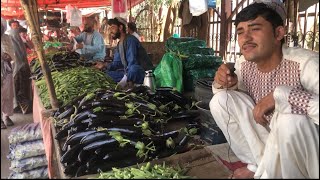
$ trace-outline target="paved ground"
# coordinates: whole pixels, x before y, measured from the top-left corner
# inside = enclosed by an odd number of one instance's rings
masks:
[[[11,164],[9,160],[8,161],[7,156],[9,152],[9,146],[8,137],[11,131],[14,127],[21,126],[29,123],[33,123],[33,119],[32,114],[22,115],[24,114],[14,114],[11,118],[15,124],[14,126],[11,126],[6,129],[1,129],[1,179],[6,179],[9,175],[11,172],[9,169],[9,168]]]

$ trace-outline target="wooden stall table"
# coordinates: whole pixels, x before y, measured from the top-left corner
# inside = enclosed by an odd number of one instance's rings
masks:
[[[166,165],[176,167],[184,168],[188,170],[185,175],[201,179],[226,179],[233,173],[229,169],[222,165],[218,158],[215,156],[210,147],[209,148],[205,147],[206,148],[202,148],[188,151],[184,153],[172,155],[168,157],[156,160],[150,161],[151,165],[158,164],[163,164],[164,161]],[[81,176],[76,178],[84,179],[88,179],[86,178],[92,179],[97,178],[100,174],[94,174],[90,175]],[[131,167],[137,167],[136,166]]]
[[[33,118],[34,122],[39,122],[41,126],[42,133],[45,150],[47,160],[48,164],[48,175],[50,179],[60,178],[57,166],[57,161],[55,157],[55,152],[53,148],[53,142],[52,131],[51,127],[52,121],[50,118],[51,114],[53,111],[52,109],[50,110],[45,109],[42,103],[36,86],[34,81],[32,81],[33,93]]]

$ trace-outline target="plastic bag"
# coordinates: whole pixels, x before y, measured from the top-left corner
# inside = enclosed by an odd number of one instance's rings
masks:
[[[175,88],[180,92],[182,92],[183,88],[182,67],[182,63],[180,59],[178,57],[171,53],[165,53],[162,59],[159,64],[156,68],[154,72],[156,84],[157,87],[171,87]]]
[[[40,123],[31,123],[23,126],[16,127],[12,129],[8,137],[10,145],[11,144],[21,143],[23,142],[37,140],[42,139],[42,134],[41,130]]]
[[[43,166],[45,167],[42,167],[34,169],[27,171],[21,172],[23,173],[18,173],[14,172],[9,175],[8,179],[43,179],[48,178],[48,170],[47,166]]]
[[[71,19],[71,10],[74,8],[69,4],[65,7],[66,11],[66,17],[67,23],[70,23]]]
[[[45,155],[39,155],[41,156],[37,156],[23,159],[19,160],[15,160],[11,161],[11,163],[10,170],[11,170],[15,172],[21,172],[34,169],[39,167],[46,166],[47,164],[47,160]]]
[[[189,0],[189,6],[190,12],[192,15],[193,16],[198,16],[208,11],[208,4],[207,0]]]
[[[82,25],[82,15],[81,11],[77,8],[76,7],[71,10],[71,15],[70,26],[76,26],[78,27]]]
[[[216,0],[208,0],[208,8],[216,8]]]
[[[9,147],[9,155],[6,157],[10,160],[17,160],[35,156],[41,155],[45,154],[44,144],[42,140],[36,140],[34,141],[29,141],[22,143],[14,144],[10,144]]]

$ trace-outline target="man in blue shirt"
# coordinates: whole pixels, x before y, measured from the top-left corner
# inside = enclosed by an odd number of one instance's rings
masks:
[[[106,55],[105,50],[105,46],[103,37],[98,31],[94,30],[95,23],[96,24],[97,24],[96,20],[92,19],[93,20],[86,20],[84,24],[84,28],[83,32],[79,35],[75,37],[75,40],[79,43],[76,45],[76,49],[80,49],[81,51],[81,55],[84,57],[86,62],[91,62],[93,63],[97,62],[104,61]]]
[[[107,21],[110,26],[110,31],[111,35],[114,40],[119,39],[118,45],[115,50],[113,62],[109,64],[107,63],[100,63],[95,66],[100,69],[106,68],[106,73],[116,82],[123,88],[131,88],[135,84],[142,84],[145,76],[145,72],[142,66],[138,62],[138,50],[141,45],[138,39],[133,36],[126,33],[126,29],[127,21],[120,17],[116,17]]]

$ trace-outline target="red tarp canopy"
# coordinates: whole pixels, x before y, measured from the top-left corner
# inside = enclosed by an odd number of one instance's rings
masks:
[[[75,7],[81,8],[85,8],[104,7],[111,6],[111,1],[113,0],[37,0],[38,2],[38,7],[43,9],[52,10],[55,8],[65,9],[65,7],[69,4]],[[24,16],[23,11],[21,7],[20,0],[1,0],[1,16],[7,19],[15,18],[20,19],[24,19]],[[128,9],[142,2],[144,0],[127,0],[127,3]]]

